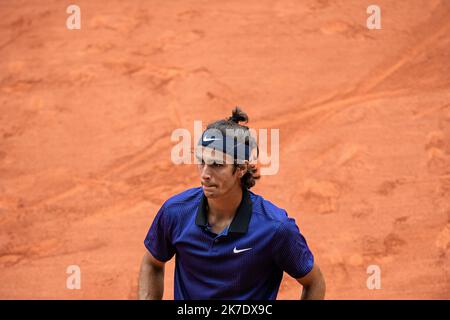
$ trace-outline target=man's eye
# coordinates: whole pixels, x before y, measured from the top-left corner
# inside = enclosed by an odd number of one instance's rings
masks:
[[[222,167],[223,165],[223,164],[215,162],[212,164],[214,167]]]

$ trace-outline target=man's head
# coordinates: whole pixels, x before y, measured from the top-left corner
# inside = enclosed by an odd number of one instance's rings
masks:
[[[257,158],[257,145],[247,126],[241,125],[238,122],[248,122],[248,116],[237,107],[232,111],[232,116],[227,119],[214,122],[208,125],[202,136],[196,151],[196,156],[199,162],[199,168],[201,181],[206,197],[219,197],[227,193],[234,188],[239,187],[249,189],[255,185],[256,179],[260,178],[256,167],[251,161]]]

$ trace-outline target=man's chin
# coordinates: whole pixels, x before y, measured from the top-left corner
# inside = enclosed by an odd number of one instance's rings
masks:
[[[209,198],[213,198],[217,196],[217,188],[215,187],[207,187],[203,186],[203,191],[206,197]]]

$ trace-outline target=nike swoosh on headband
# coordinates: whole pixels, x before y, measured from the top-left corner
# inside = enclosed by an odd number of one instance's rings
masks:
[[[222,139],[211,138],[203,137],[203,141],[205,142],[216,141],[221,141]]]

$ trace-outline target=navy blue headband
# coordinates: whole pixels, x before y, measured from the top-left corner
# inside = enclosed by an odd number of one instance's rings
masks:
[[[235,160],[250,160],[250,156],[253,150],[257,147],[257,153],[259,151],[255,140],[250,134],[246,135],[248,136],[247,142],[245,143],[238,142],[236,136],[228,135],[223,135],[221,131],[217,129],[208,129],[203,132],[201,139],[200,138],[198,145],[201,146],[211,148],[225,153],[231,156]],[[232,128],[230,132],[233,132]]]

